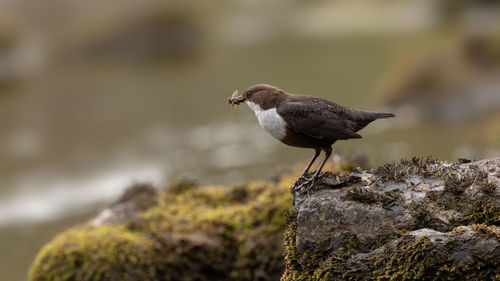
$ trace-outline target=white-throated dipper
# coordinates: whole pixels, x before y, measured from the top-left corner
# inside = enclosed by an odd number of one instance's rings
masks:
[[[312,188],[324,165],[332,152],[332,144],[339,140],[344,140],[362,137],[357,132],[376,119],[395,117],[393,113],[381,113],[364,111],[340,105],[322,98],[311,96],[288,93],[276,87],[265,84],[258,84],[248,88],[244,93],[238,96],[236,91],[228,101],[230,105],[235,106],[244,102],[253,110],[260,124],[270,135],[284,143],[291,146],[315,149],[315,154],[304,170],[299,179],[304,178],[311,166],[320,154],[321,150],[325,151],[325,157],[312,177],[301,184],[301,188],[309,183]],[[298,179],[292,188],[296,188]]]

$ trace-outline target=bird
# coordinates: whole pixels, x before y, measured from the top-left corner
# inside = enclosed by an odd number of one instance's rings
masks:
[[[228,100],[229,105],[237,106],[241,103],[246,103],[255,114],[261,127],[274,138],[289,146],[314,149],[315,153],[299,177],[292,186],[292,189],[310,188],[314,186],[325,164],[332,153],[332,145],[339,140],[358,139],[363,137],[357,133],[374,120],[396,116],[392,113],[369,112],[341,105],[320,97],[289,93],[277,87],[266,84],[257,84],[248,88],[239,96],[236,90]],[[305,178],[312,165],[320,155],[323,150],[326,155],[311,178]],[[302,180],[301,185],[297,183]]]

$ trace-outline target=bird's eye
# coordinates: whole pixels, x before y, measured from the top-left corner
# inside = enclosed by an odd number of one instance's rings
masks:
[[[247,98],[250,98],[254,92],[247,92],[246,94]]]

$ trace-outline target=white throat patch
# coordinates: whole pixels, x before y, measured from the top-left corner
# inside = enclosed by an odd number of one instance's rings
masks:
[[[259,105],[250,101],[244,101],[254,112],[257,117],[258,121],[262,128],[272,136],[280,140],[282,140],[286,135],[286,123],[284,119],[278,114],[276,108],[272,108],[267,110],[263,110]]]

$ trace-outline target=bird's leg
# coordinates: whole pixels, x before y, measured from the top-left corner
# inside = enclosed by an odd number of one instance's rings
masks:
[[[311,188],[313,187],[323,167],[330,156],[331,156],[332,152],[332,148],[330,147],[328,147],[324,149],[325,151],[325,157],[323,161],[321,163],[317,170],[312,177],[312,178],[307,180],[300,185],[301,189],[303,187],[306,187],[306,185],[310,185],[307,187]]]
[[[309,162],[300,176],[292,186],[292,191],[296,188],[298,183],[301,179],[305,178],[305,176],[311,167],[312,165],[318,157],[320,155],[321,151],[319,148],[315,148],[315,154],[311,160]]]
[[[300,177],[298,178],[304,178],[307,173],[311,167],[312,165],[320,154],[321,150],[316,148],[315,149],[315,155],[313,157],[307,165],[303,171]]]

